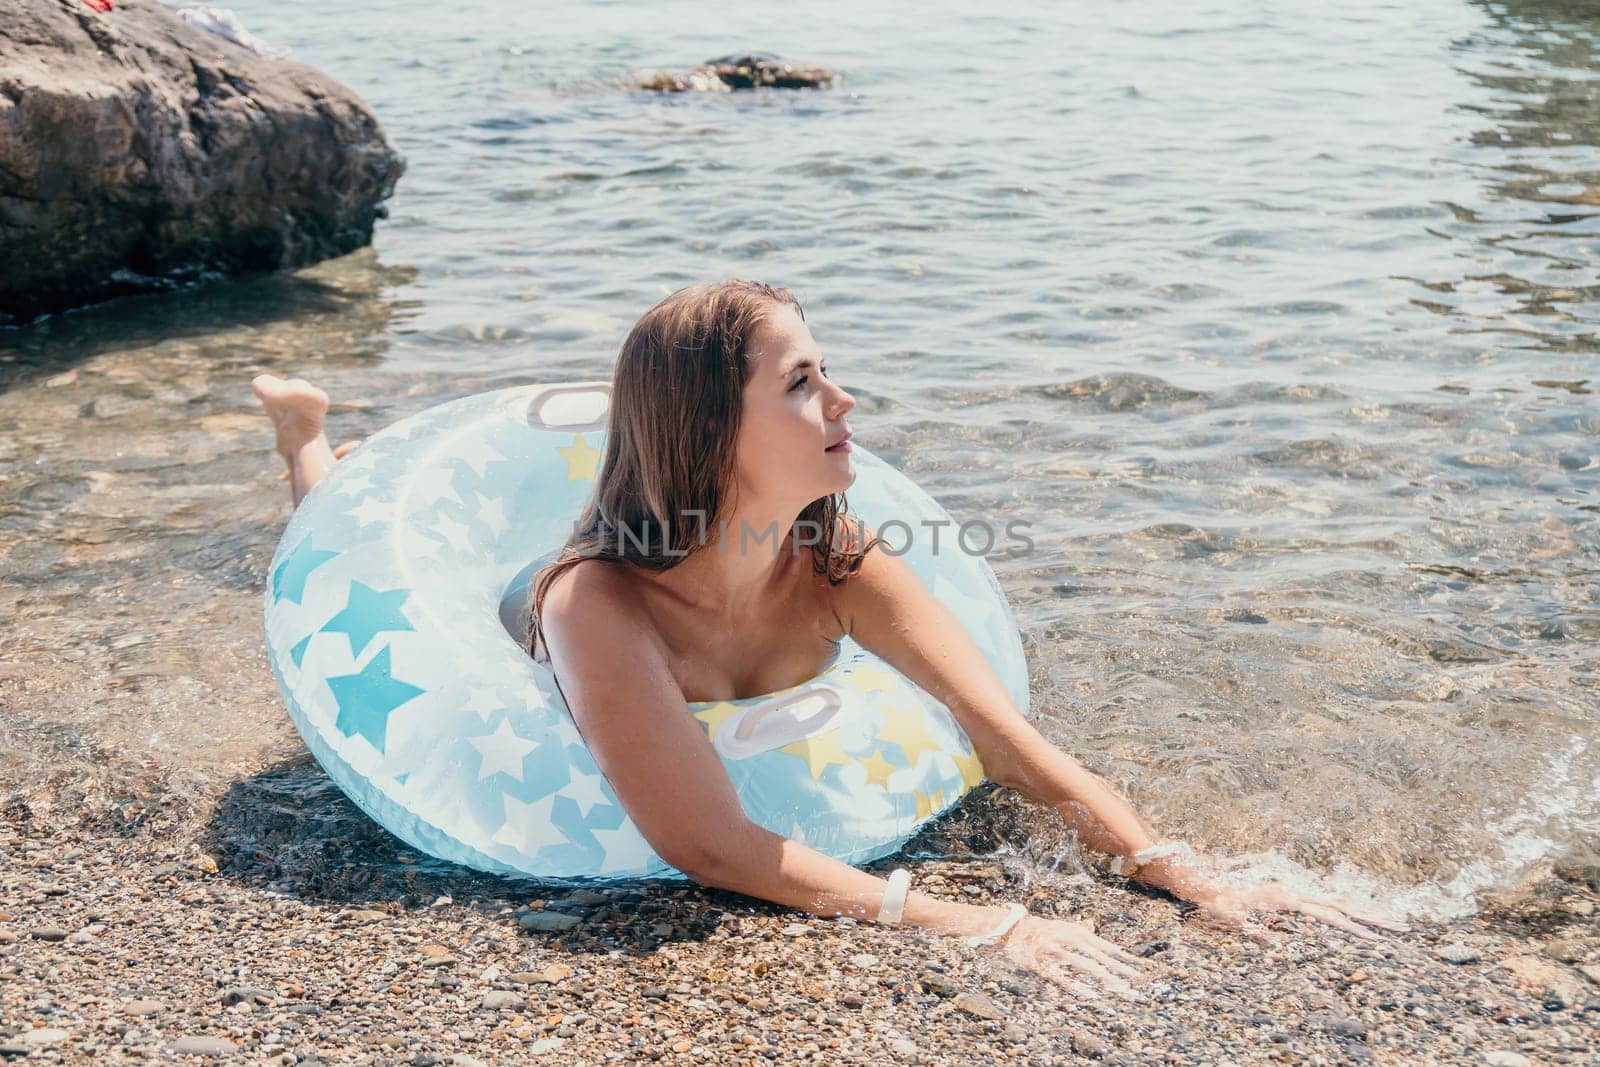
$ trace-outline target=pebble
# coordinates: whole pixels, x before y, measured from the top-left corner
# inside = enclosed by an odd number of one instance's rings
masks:
[[[20,1042],[26,1046],[37,1048],[61,1043],[72,1036],[70,1031],[57,1028],[36,1028],[23,1031],[19,1036]]]
[[[1075,1052],[1082,1056],[1089,1057],[1097,1057],[1103,1055],[1108,1049],[1107,1043],[1095,1035],[1082,1031],[1074,1031],[1071,1036],[1071,1043]]]
[[[571,976],[574,970],[568,965],[561,963],[552,963],[540,971],[517,972],[510,976],[511,980],[523,984],[555,984]]]
[[[525,1007],[525,999],[520,995],[514,992],[503,990],[493,990],[486,994],[482,1002],[482,1007],[487,1010],[499,1011],[504,1010],[519,1012]]]
[[[796,937],[806,935],[811,932],[811,927],[802,923],[792,923],[784,926],[780,932],[784,935],[790,937]]]
[[[161,1001],[152,999],[138,999],[124,1002],[122,1009],[126,1014],[138,1016],[145,1016],[157,1014],[164,1010],[164,1005]]]
[[[35,939],[50,942],[60,942],[66,940],[68,932],[60,927],[46,926],[34,928],[29,931],[31,937]]]
[[[230,1041],[220,1038],[208,1036],[185,1036],[177,1039],[172,1046],[172,1051],[179,1055],[222,1056],[231,1056],[240,1050]]]
[[[1458,965],[1463,965],[1479,961],[1481,957],[1479,953],[1470,947],[1460,943],[1451,943],[1437,950],[1435,954],[1439,959],[1447,963]]]
[[[959,1009],[976,1017],[994,1020],[1004,1020],[1008,1014],[984,993],[963,992],[954,997],[953,1004]]]
[[[1566,963],[1575,963],[1582,959],[1586,953],[1584,947],[1579,941],[1562,939],[1549,941],[1544,947],[1543,952],[1547,957]]]
[[[1530,1063],[1528,1057],[1512,1051],[1500,1050],[1485,1052],[1484,1062],[1492,1067],[1527,1067]]]
[[[549,933],[566,932],[579,925],[582,920],[576,916],[555,912],[536,911],[524,914],[518,918],[519,927],[525,931]]]

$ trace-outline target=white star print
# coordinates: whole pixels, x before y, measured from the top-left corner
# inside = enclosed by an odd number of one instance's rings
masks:
[[[547,845],[567,843],[567,838],[551,821],[556,794],[552,793],[527,804],[510,795],[502,796],[507,820],[491,839],[496,843],[511,846],[530,858]]]
[[[478,751],[481,758],[479,781],[487,779],[498,773],[503,773],[516,779],[519,783],[523,781],[523,762],[526,756],[538,747],[537,743],[529,741],[515,733],[509,719],[503,719],[492,734],[467,738]]]
[[[335,483],[335,491],[337,495],[362,495],[373,487],[369,470],[338,469],[337,465],[334,469],[339,476]]]
[[[413,505],[419,509],[433,506],[446,499],[458,504],[464,503],[454,488],[451,473],[436,468],[420,474],[412,494]]]
[[[355,519],[360,527],[364,527],[368,525],[388,518],[392,507],[372,497],[364,497],[357,506],[349,510],[348,514]]]
[[[470,439],[453,446],[451,458],[466,463],[479,478],[483,478],[488,463],[497,460],[503,460],[507,458],[485,441]]]
[[[493,712],[501,709],[504,705],[497,697],[494,691],[486,687],[476,686],[470,688],[468,698],[462,705],[463,710],[474,714],[487,721]]]
[[[655,854],[631,821],[625,820],[621,826],[614,830],[595,830],[591,831],[605,850],[605,858],[596,874],[603,875],[614,873],[641,873],[649,867]]]
[[[470,547],[470,529],[467,525],[441,513],[437,518],[432,531],[441,536],[459,551],[466,552]]]
[[[574,800],[579,806],[582,815],[586,820],[589,813],[596,804],[609,802],[603,791],[603,776],[598,774],[581,774],[574,767],[570,783],[561,790],[562,794]]]
[[[523,706],[530,711],[547,711],[552,709],[552,700],[537,683],[531,682],[524,687],[519,696]]]
[[[502,498],[496,497],[483,500],[477,511],[477,517],[488,526],[493,537],[498,539],[510,526],[504,511],[504,502]]]

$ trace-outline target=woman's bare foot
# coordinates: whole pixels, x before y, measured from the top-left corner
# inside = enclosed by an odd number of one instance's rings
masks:
[[[251,381],[251,388],[274,424],[277,450],[291,466],[301,450],[323,436],[323,426],[330,401],[324,391],[299,378],[286,380],[270,374],[260,374]]]
[[[291,481],[292,496],[296,505],[317,483],[338,458],[357,446],[357,442],[348,442],[335,451],[330,448],[322,429],[330,401],[324,391],[299,378],[286,380],[270,374],[261,374],[252,380],[251,387],[274,425],[277,451],[283,456],[288,469],[282,477]]]

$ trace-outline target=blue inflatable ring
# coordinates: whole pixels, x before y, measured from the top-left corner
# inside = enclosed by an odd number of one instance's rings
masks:
[[[386,427],[337,464],[297,507],[276,550],[264,599],[268,655],[289,712],[313,756],[350,798],[379,824],[423,853],[489,872],[571,882],[641,877],[684,878],[655,854],[626,814],[589,753],[548,667],[533,660],[519,644],[531,576],[558,553],[592,490],[604,441],[609,384],[600,382],[506,388],[441,404]],[[765,696],[688,706],[702,723],[753,822],[851,864],[887,856],[984,777],[969,740],[946,708],[847,636],[832,664],[810,682]],[[942,507],[886,463],[857,446],[849,507],[879,532],[965,625],[1024,714],[1028,713],[1027,670],[1011,612],[986,560],[955,547],[955,525]],[[948,522],[935,552],[926,522]],[[915,535],[895,537],[888,520],[904,522]]]

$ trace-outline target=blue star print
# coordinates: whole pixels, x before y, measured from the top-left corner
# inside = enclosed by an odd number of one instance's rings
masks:
[[[359,673],[329,677],[327,683],[339,706],[335,726],[347,737],[361,734],[380,752],[385,751],[387,719],[393,710],[426,690],[392,678],[390,664],[390,647],[384,647]]]
[[[349,639],[352,655],[358,657],[376,634],[383,631],[411,631],[415,629],[400,609],[411,590],[403,588],[380,591],[372,588],[359,581],[352,581],[346,607],[321,627],[324,632],[344,632]]]
[[[307,579],[311,572],[323,563],[339,554],[338,552],[317,550],[313,547],[311,535],[306,535],[273,573],[272,586],[275,600],[287,599],[297,604],[301,602]]]

